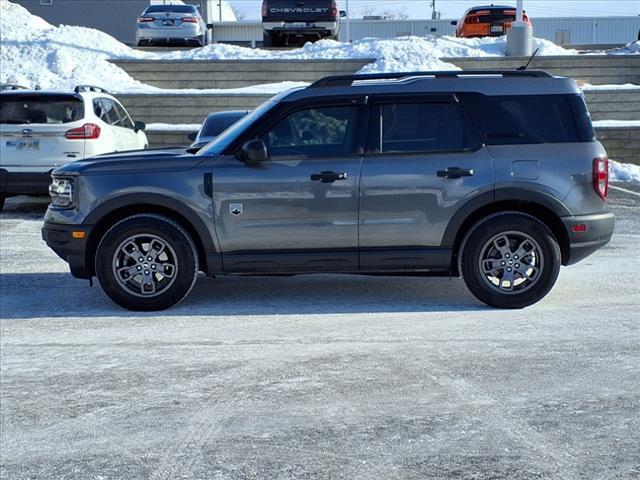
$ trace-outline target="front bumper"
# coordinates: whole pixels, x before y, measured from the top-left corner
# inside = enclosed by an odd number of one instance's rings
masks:
[[[613,234],[615,223],[615,218],[613,213],[608,212],[606,213],[567,217],[563,217],[562,220],[569,236],[570,245],[568,258],[564,265],[571,265],[577,263],[601,248],[609,242]]]
[[[92,277],[93,273],[88,269],[87,254],[87,242],[91,230],[91,226],[61,224],[50,222],[45,222],[42,231],[42,237],[46,244],[62,259],[68,263],[72,275],[77,278],[88,279]],[[72,232],[84,232],[84,238],[74,238]]]
[[[4,169],[0,169],[0,194],[4,196],[21,195],[48,195],[48,189],[51,182],[51,171],[43,172],[11,172]]]

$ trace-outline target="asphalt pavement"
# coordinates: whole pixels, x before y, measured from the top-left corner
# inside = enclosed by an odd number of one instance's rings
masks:
[[[479,304],[459,279],[372,277],[327,275],[275,278],[200,278],[192,294],[176,308],[161,313],[135,314],[115,306],[100,290],[70,276],[65,265],[39,238],[45,202],[10,198],[0,219],[0,478],[5,479],[517,479],[640,479],[640,193],[624,183],[611,191],[611,205],[619,220],[611,244],[577,265],[562,269],[557,285],[544,301],[521,311],[502,311]]]

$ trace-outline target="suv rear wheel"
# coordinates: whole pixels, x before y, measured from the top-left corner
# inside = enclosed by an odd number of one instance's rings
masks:
[[[98,247],[96,257],[96,274],[103,289],[112,300],[123,307],[131,310],[146,311],[161,310],[175,305],[185,298],[194,286],[198,270],[198,258],[194,244],[187,232],[178,223],[159,215],[143,214],[129,217],[116,223],[103,237]]]
[[[544,224],[534,217],[516,212],[490,216],[476,224],[468,235],[461,248],[460,269],[466,284],[472,293],[481,301],[491,306],[501,308],[522,308],[535,303],[544,297],[552,288],[558,277],[561,261],[560,248],[553,234]]]

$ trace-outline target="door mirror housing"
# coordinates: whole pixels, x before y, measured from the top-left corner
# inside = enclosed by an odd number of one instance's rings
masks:
[[[346,18],[347,16],[347,15],[346,11],[342,10],[340,10],[339,13],[340,18]]]
[[[142,131],[146,129],[146,125],[144,122],[140,121],[135,121],[134,124],[134,130],[135,132]]]
[[[266,145],[262,139],[254,139],[246,142],[242,147],[242,160],[248,163],[257,163],[262,162],[268,160],[269,156],[268,150]]]
[[[192,132],[187,135],[188,140],[192,141],[192,142],[196,140],[198,132]]]
[[[456,20],[452,20],[454,21],[451,21],[451,25],[453,26],[457,26],[457,22],[458,23]]]

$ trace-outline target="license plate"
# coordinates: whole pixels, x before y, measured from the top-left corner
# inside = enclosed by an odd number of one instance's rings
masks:
[[[40,146],[40,142],[37,140],[32,140],[30,141],[7,141],[6,144],[7,149],[20,150],[39,150]]]
[[[503,27],[501,26],[492,26],[491,29],[491,33],[499,33],[503,31]]]
[[[301,28],[306,28],[307,26],[307,24],[305,23],[291,23],[290,26],[290,28],[298,29]]]
[[[174,20],[163,20],[162,22],[163,26],[173,26],[174,24]]]

